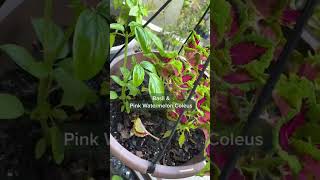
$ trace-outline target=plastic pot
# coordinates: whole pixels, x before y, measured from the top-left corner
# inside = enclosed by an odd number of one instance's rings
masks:
[[[137,48],[138,50],[138,44],[136,40],[134,38],[128,45],[128,52],[134,52]],[[124,47],[124,44],[120,44],[122,45],[115,46],[111,48],[110,53],[110,59],[112,59],[115,55],[122,47],[123,45]],[[121,51],[120,55],[124,53],[124,50],[122,50],[122,53]]]
[[[147,174],[148,166],[152,163],[137,156],[126,149],[110,134],[110,148],[111,154],[124,163],[124,164],[132,169],[137,171],[143,174]],[[151,175],[155,177],[161,178],[172,179],[184,178],[196,175],[201,169],[205,166],[206,162],[205,160],[200,160],[195,163],[190,163],[190,165],[178,166],[168,166],[157,164],[155,168],[155,172]],[[123,63],[124,55],[121,55],[114,59],[110,65],[110,73],[113,75],[118,75],[120,74],[119,70]],[[137,60],[137,62],[141,62],[143,60],[150,60],[150,58],[144,57],[142,53],[130,53],[128,56],[128,62],[134,56]]]
[[[308,29],[304,29],[302,35],[302,39],[306,42],[315,50],[316,50],[320,49],[320,40],[315,37]]]

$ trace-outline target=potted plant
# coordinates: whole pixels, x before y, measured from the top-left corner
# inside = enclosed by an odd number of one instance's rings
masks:
[[[95,7],[87,7],[83,4],[74,7],[76,20],[64,30],[52,21],[53,1],[47,0],[44,5],[44,18],[33,18],[31,22],[37,39],[33,45],[34,49],[32,54],[24,47],[14,44],[4,44],[0,45],[1,52],[12,59],[18,68],[10,72],[6,72],[1,76],[0,111],[1,126],[9,136],[3,142],[14,149],[4,152],[5,166],[13,162],[20,163],[8,169],[1,167],[2,171],[1,177],[26,177],[34,179],[80,179],[92,177],[101,178],[101,169],[95,161],[84,156],[77,156],[79,151],[70,151],[65,147],[64,130],[68,125],[76,129],[78,125],[74,121],[83,122],[89,122],[93,125],[99,126],[104,123],[104,117],[94,115],[106,111],[99,94],[100,84],[105,81],[104,77],[106,73],[103,69],[108,51],[108,31],[109,27],[102,14],[106,12],[107,1],[103,1]],[[15,141],[11,141],[13,137],[18,137]],[[12,160],[12,153],[17,155]],[[21,149],[24,154],[18,154]],[[99,158],[103,157],[99,154]]]
[[[287,37],[286,30],[291,29],[302,11],[291,9],[288,3],[281,3],[277,1],[270,1],[266,2],[258,1],[245,2],[236,0],[230,2],[222,0],[219,5],[213,6],[216,14],[213,18],[212,28],[214,33],[211,38],[215,44],[215,56],[217,60],[213,64],[216,92],[213,99],[216,118],[216,123],[214,166],[218,177],[220,171],[228,161],[232,152],[243,145],[252,147],[242,155],[235,168],[231,171],[229,179],[251,179],[260,178],[267,179],[301,179],[306,178],[317,179],[318,171],[320,167],[319,158],[315,155],[319,153],[317,138],[315,133],[318,129],[318,106],[319,53],[311,48],[311,46],[301,40],[298,47],[291,55],[285,71],[280,78],[272,93],[272,102],[268,103],[259,118],[260,122],[255,127],[248,130],[249,137],[243,137],[240,131],[246,122],[258,95],[270,74],[270,69],[277,59],[282,50]],[[220,19],[226,15],[230,15],[230,19]],[[231,140],[225,143],[221,140],[226,139]]]
[[[164,142],[170,135],[173,123],[176,121],[181,110],[188,93],[203,67],[204,62],[208,58],[209,50],[200,46],[200,37],[194,33],[185,48],[185,54],[179,57],[177,52],[169,52],[165,51],[161,40],[151,31],[134,22],[129,24],[131,31],[129,35],[135,38],[139,44],[142,51],[137,53],[128,53],[126,48],[124,54],[118,57],[110,64],[111,76],[112,81],[110,94],[111,104],[110,103],[111,112],[110,143],[111,153],[129,167],[142,173],[146,173],[151,160],[160,152],[157,145]],[[180,178],[192,176],[201,172],[203,174],[209,170],[210,164],[205,161],[207,147],[209,143],[210,96],[209,79],[209,74],[207,73],[196,90],[196,94],[193,98],[193,104],[184,105],[190,107],[182,118],[182,121],[178,128],[178,132],[169,148],[165,150],[165,155],[157,165],[155,171],[152,175],[156,177],[169,178]],[[126,31],[124,27],[119,26],[118,31],[126,35]],[[149,106],[141,109],[140,106]],[[177,105],[172,107],[173,103]]]

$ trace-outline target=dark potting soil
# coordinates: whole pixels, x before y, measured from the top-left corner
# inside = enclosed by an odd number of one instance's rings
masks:
[[[86,151],[80,153],[77,151],[66,151],[64,160],[62,164],[58,165],[53,162],[51,149],[48,147],[46,154],[39,160],[35,160],[34,150],[36,143],[42,135],[41,129],[38,123],[29,119],[28,114],[15,120],[5,121],[0,122],[0,179],[22,179],[45,180],[81,180],[86,178],[90,175],[98,180],[103,180],[107,179],[107,163],[109,156],[106,152],[93,154]],[[37,80],[21,69],[17,69],[6,73],[0,77],[0,92],[14,94],[21,100],[28,111],[32,110],[36,103]],[[82,110],[77,112],[65,108],[69,116],[77,115],[78,119],[72,119],[75,121],[67,124],[74,127],[79,121],[93,123],[100,127],[104,124],[105,130],[109,126],[105,120],[107,116],[106,110],[108,105],[105,100],[101,99],[98,103],[88,106]],[[98,90],[102,80],[106,80],[108,72],[104,71],[91,80],[86,83],[93,89]],[[58,100],[62,93],[58,91],[53,93],[51,98],[54,104]]]
[[[166,119],[164,111],[145,111],[147,110],[139,111],[135,110],[129,114],[120,111],[122,103],[118,100],[110,102],[111,123],[110,130],[111,134],[116,138],[121,145],[134,154],[146,160],[152,160],[160,153],[159,144],[160,144],[162,150],[167,138],[160,139],[160,142],[149,136],[144,137],[130,136],[130,132],[134,123],[132,121],[135,117],[139,117],[146,128],[150,133],[159,138],[163,136],[165,132],[172,129],[174,122]],[[191,130],[190,134],[185,132],[186,140],[181,149],[178,143],[179,135],[176,133],[171,142],[165,151],[163,158],[160,160],[160,164],[171,166],[176,166],[184,164],[191,160],[192,161],[199,161],[194,158],[199,158],[203,152],[204,148],[205,140],[202,130],[199,129],[195,130]],[[145,101],[151,98],[147,94],[143,94],[135,100],[141,100]],[[121,90],[119,86],[112,85],[111,87],[119,93]]]

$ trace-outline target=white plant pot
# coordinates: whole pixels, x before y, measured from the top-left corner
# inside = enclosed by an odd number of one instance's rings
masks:
[[[128,45],[128,52],[133,52],[138,49],[139,45],[138,47],[138,43],[134,38]],[[115,46],[111,48],[110,53],[110,57],[111,59],[114,58],[114,57],[119,50],[124,46],[124,44],[120,44],[122,45]],[[120,55],[124,54],[124,49],[120,52],[119,56]]]
[[[164,10],[154,19],[152,23],[160,27],[164,27],[170,25],[174,26],[178,24],[177,23],[181,11],[183,6],[184,0],[172,0]],[[145,19],[149,19],[167,0],[143,0],[143,1],[149,8],[149,12],[150,10],[149,16]]]
[[[304,29],[302,35],[301,35],[303,40],[307,42],[314,50],[319,50],[320,48],[320,40],[315,37],[308,29]]]

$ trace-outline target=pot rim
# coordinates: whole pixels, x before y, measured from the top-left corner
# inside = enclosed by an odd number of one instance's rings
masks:
[[[151,163],[151,162],[141,158],[132,153],[125,148],[113,137],[111,133],[110,134],[110,148],[111,154],[117,158],[127,166],[134,170],[138,171],[144,174],[146,174],[148,168]],[[158,164],[156,164],[154,174],[153,172],[152,176],[160,178],[175,179],[180,178],[184,178],[196,175],[198,173],[203,169],[206,164],[206,160],[204,160],[197,163],[189,165],[181,166],[166,166]],[[110,70],[118,63],[122,61],[124,58],[124,54],[123,54],[114,59],[110,64]],[[133,52],[129,52],[128,56],[136,55],[139,54],[143,54],[140,52],[137,53]]]
[[[320,48],[320,40],[315,37],[312,32],[309,32],[311,31],[307,28],[304,28],[301,36],[303,40],[309,44],[312,48],[312,49],[316,50]]]
[[[19,6],[25,1],[23,0],[5,0],[5,1],[0,8],[0,23],[9,15]]]

